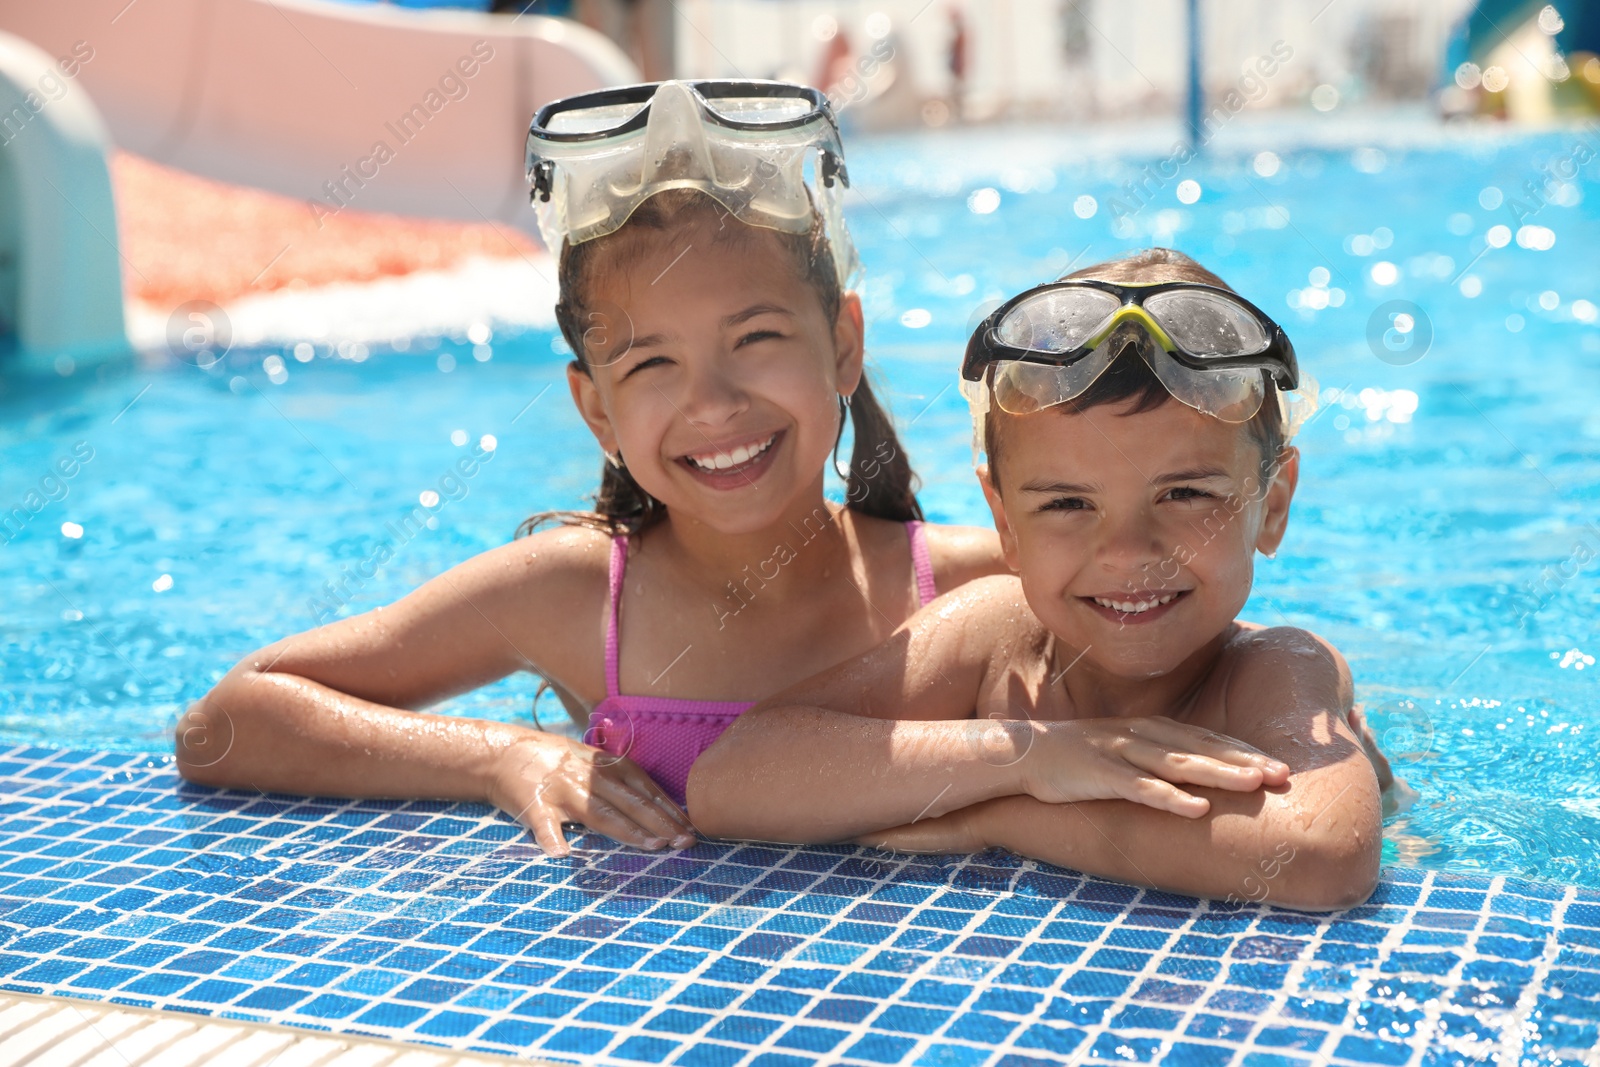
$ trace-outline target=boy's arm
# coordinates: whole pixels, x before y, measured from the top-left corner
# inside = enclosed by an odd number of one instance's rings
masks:
[[[949,721],[971,719],[986,668],[999,606],[1022,599],[1014,581],[1002,578],[974,582],[940,598],[905,622],[880,646],[781,692],[742,714],[693,765],[686,785],[686,806],[697,829],[714,836],[817,842],[839,840],[859,831],[863,809],[880,816],[866,826],[886,826],[937,815],[1010,791],[1001,787],[1007,769],[971,759],[973,739],[987,723]],[[895,774],[879,773],[891,765]]]
[[[1054,802],[1120,796],[1194,817],[1209,805],[1170,783],[1183,782],[1251,791],[1266,781],[1281,782],[1289,769],[1233,740],[1163,718],[1037,722],[1032,702],[1047,635],[1029,612],[1016,579],[1005,577],[976,581],[922,609],[879,647],[789,689],[741,716],[695,763],[688,778],[687,807],[698,829],[715,836],[813,843],[847,839],[872,830],[933,818],[989,798],[1026,793]],[[1004,707],[1009,718],[972,718],[979,704]]]
[[[1002,797],[933,820],[862,837],[863,843],[913,851],[969,851],[994,846],[1092,874],[1188,894],[1270,902],[1281,906],[1311,909],[1343,908],[1365,901],[1377,884],[1382,834],[1380,800],[1373,768],[1347,722],[1353,694],[1348,666],[1333,646],[1304,631],[1281,628],[1254,632],[1227,686],[1227,731],[1285,762],[1292,768],[1288,785],[1249,793],[1195,789],[1211,801],[1209,814],[1191,820],[1119,799],[1048,805],[1028,796]]]

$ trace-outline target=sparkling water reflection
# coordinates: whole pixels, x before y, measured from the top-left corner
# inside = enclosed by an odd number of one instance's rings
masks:
[[[1276,560],[1260,560],[1247,619],[1313,628],[1345,651],[1376,730],[1422,798],[1389,824],[1389,861],[1435,868],[1529,875],[1600,886],[1600,788],[1595,744],[1600,668],[1600,330],[1596,324],[1597,164],[1533,202],[1522,191],[1581,134],[1478,138],[1423,149],[1220,151],[1167,181],[1138,158],[1089,158],[1034,132],[987,133],[977,147],[948,137],[859,143],[851,155],[858,195],[849,210],[866,266],[870,350],[924,482],[923,502],[935,520],[986,521],[971,473],[968,414],[952,385],[964,335],[980,306],[1062,272],[1152,242],[1191,252],[1283,323],[1331,399],[1302,433],[1302,476],[1288,537]],[[507,539],[521,519],[541,508],[578,505],[597,482],[600,459],[566,397],[561,346],[549,332],[487,338],[419,339],[402,352],[242,352],[206,369],[179,362],[67,379],[6,378],[0,398],[0,507],[7,516],[0,575],[8,594],[0,652],[0,740],[162,751],[178,713],[248,650],[325,618],[384,604],[461,559]],[[534,684],[519,676],[448,703],[451,712],[526,722]],[[496,443],[468,477],[458,465],[487,435]]]

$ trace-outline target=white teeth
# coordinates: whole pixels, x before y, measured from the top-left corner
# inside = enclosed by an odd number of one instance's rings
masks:
[[[1122,601],[1115,601],[1105,598],[1097,597],[1093,598],[1097,604],[1125,614],[1133,614],[1142,613],[1155,607],[1167,604],[1179,594],[1168,594],[1154,601],[1146,602]]]
[[[724,470],[746,463],[766,451],[773,444],[776,434],[759,444],[741,445],[729,452],[716,452],[686,457],[690,463],[702,469],[711,470]]]

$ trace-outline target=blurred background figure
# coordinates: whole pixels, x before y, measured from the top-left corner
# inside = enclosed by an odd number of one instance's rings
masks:
[[[673,77],[675,69],[675,36],[677,21],[674,5],[668,0],[572,0],[570,5],[572,17],[609,37],[632,59],[646,81],[657,81]]]
[[[967,32],[965,20],[959,8],[952,7],[947,10],[950,27],[950,42],[948,48],[948,67],[951,78],[950,97],[954,104],[953,111],[959,116],[964,95],[967,66]]]
[[[852,74],[854,55],[849,35],[839,27],[836,20],[825,17],[818,20],[815,32],[824,42],[821,60],[815,77],[811,83],[819,87],[826,87],[839,84]]]

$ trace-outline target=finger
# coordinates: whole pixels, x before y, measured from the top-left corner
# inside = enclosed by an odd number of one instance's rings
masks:
[[[1119,750],[1123,760],[1135,767],[1167,781],[1251,792],[1267,783],[1268,777],[1263,768],[1251,765],[1241,765],[1189,752],[1175,751],[1150,742],[1131,741]]]
[[[658,794],[640,792],[624,781],[603,776],[596,779],[592,786],[594,796],[608,804],[622,816],[641,828],[653,839],[659,839],[663,844],[670,842],[677,847],[689,847],[697,840],[691,827],[673,818],[672,811],[662,806],[671,802]]]
[[[654,803],[666,809],[676,823],[682,827],[679,838],[675,838],[675,843],[682,839],[684,843],[679,847],[688,847],[699,840],[699,832],[683,809],[665,796],[661,795],[654,798]]]
[[[598,767],[593,779],[597,782],[603,778],[620,783],[640,799],[640,803],[648,805],[652,811],[664,812],[672,825],[664,830],[668,837],[694,834],[695,830],[686,813],[664,793],[652,777],[635,763],[622,756],[602,769]]]
[[[1130,732],[1153,742],[1164,743],[1169,747],[1198,753],[1239,765],[1254,766],[1275,773],[1285,773],[1290,769],[1283,762],[1245,742],[1224,734],[1158,716],[1140,720],[1130,720]]]
[[[600,794],[590,793],[585,804],[577,813],[585,825],[622,843],[650,850],[658,850],[668,845],[668,840],[641,825]]]
[[[1126,780],[1127,790],[1121,793],[1125,799],[1188,818],[1197,818],[1207,813],[1210,805],[1207,799],[1187,793],[1168,782],[1155,778],[1140,776]]]
[[[675,833],[694,835],[695,828],[683,808],[672,800],[644,770],[630,763],[627,768],[622,780],[635,792],[643,796],[656,808],[664,812],[675,826]]]
[[[548,807],[541,806],[523,815],[524,824],[533,832],[537,844],[548,856],[564,857],[570,854],[570,847],[566,839],[559,813]]]

